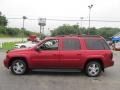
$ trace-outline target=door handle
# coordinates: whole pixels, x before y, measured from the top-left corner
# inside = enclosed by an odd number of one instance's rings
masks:
[[[52,54],[56,56],[57,55],[59,54]]]
[[[81,54],[76,54],[79,55],[83,55]]]

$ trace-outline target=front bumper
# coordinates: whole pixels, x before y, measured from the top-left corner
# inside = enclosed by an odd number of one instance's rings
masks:
[[[5,67],[8,68],[9,68],[9,62],[7,58],[6,59],[5,58],[3,62]]]

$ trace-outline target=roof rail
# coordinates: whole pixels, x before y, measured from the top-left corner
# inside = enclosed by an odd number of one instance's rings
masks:
[[[72,38],[72,36],[85,37],[101,37],[98,35],[58,35],[54,37],[62,37],[71,36]]]
[[[98,35],[79,35],[82,37],[101,37]]]

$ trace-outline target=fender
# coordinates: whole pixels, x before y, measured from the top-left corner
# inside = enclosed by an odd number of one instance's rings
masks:
[[[89,60],[96,60],[97,62],[97,60],[102,62],[104,64],[103,62],[104,58],[104,56],[100,55],[90,55],[86,56],[84,60],[83,60],[81,64],[81,67],[83,70],[86,64]]]
[[[17,53],[13,55],[12,53],[8,55],[9,61],[10,63],[13,57],[14,58],[25,58],[27,63],[28,63],[28,67],[30,67],[30,61],[29,54],[27,53]]]

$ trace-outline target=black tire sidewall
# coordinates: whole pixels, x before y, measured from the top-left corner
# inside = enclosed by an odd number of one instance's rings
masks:
[[[85,72],[89,77],[95,77],[99,76],[102,70],[102,67],[100,63],[95,61],[92,61],[90,62],[86,65]],[[95,64],[99,66],[99,71],[97,75],[93,76],[90,74],[89,75],[88,68],[91,64]]]
[[[21,46],[19,47],[21,48],[25,48],[27,47],[23,45]]]
[[[25,74],[27,70],[27,66],[25,62],[22,60],[14,60],[12,63],[10,68],[12,73],[16,75],[24,75]],[[20,73],[21,74],[16,73],[13,69],[14,64],[18,62],[20,62],[24,65],[25,69],[24,72]]]

